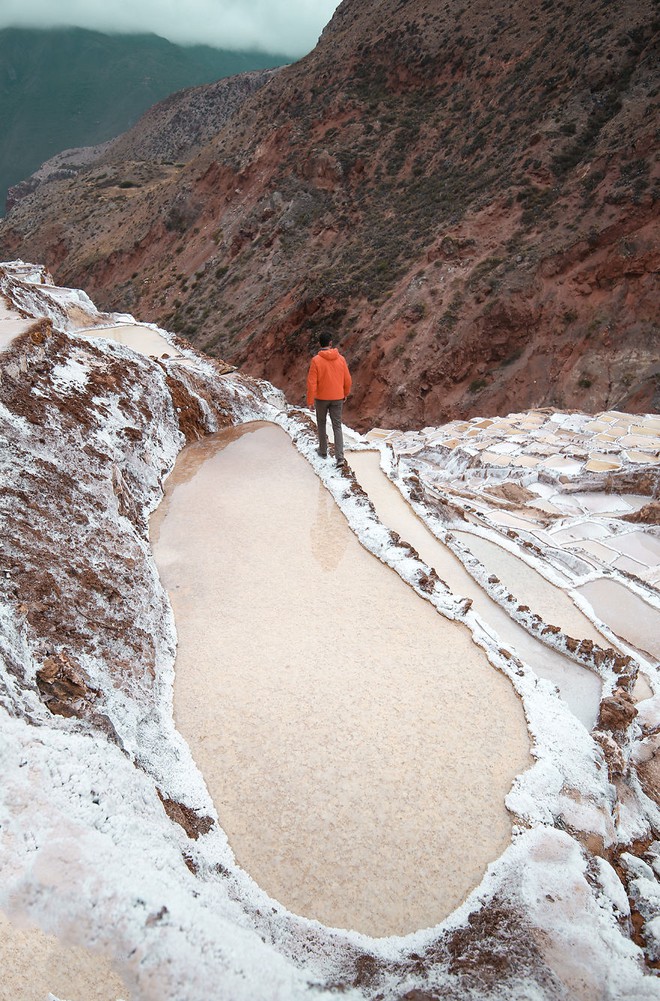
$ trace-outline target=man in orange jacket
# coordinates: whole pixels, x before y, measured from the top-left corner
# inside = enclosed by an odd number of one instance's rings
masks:
[[[315,404],[319,444],[318,453],[322,458],[327,456],[327,442],[326,421],[329,412],[334,435],[336,465],[341,466],[344,462],[344,450],[342,428],[342,407],[351,389],[352,380],[345,358],[332,345],[332,333],[325,331],[319,335],[320,350],[311,361],[307,379],[307,404],[310,408]]]

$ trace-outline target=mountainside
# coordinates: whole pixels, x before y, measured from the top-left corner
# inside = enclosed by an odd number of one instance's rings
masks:
[[[357,377],[346,420],[361,428],[387,420],[400,427],[538,406],[648,410],[658,406],[656,201],[657,78],[653,56],[658,31],[651,0],[614,4],[599,0],[573,5],[559,3],[447,2],[441,10],[429,0],[383,0],[376,21],[365,0],[344,0],[313,53],[276,74],[186,167],[134,181],[135,160],[121,164],[131,188],[106,194],[98,162],[74,181],[51,182],[16,206],[0,228],[0,255],[44,259],[60,281],[86,288],[103,306],[111,302],[181,332],[197,345],[272,380],[298,400],[319,326],[332,325]]]
[[[246,71],[269,67],[287,62],[283,57],[254,52],[229,52],[205,46],[180,47],[156,35],[109,35],[77,28],[46,30],[8,28],[0,30],[0,203],[4,203],[6,189],[28,177],[46,158],[68,147],[98,143],[118,135],[135,122],[140,114],[155,102],[177,90]]]
[[[73,178],[94,164],[100,164],[96,172],[85,179],[103,183],[96,186],[115,195],[115,188],[139,187],[145,180],[163,176],[181,169],[189,158],[214,137],[248,97],[280,70],[276,68],[247,72],[221,79],[214,83],[178,91],[150,108],[139,120],[133,129],[101,144],[61,151],[41,165],[31,176],[9,189],[7,199],[8,212],[43,184],[53,181]],[[134,166],[127,171],[127,164]]]

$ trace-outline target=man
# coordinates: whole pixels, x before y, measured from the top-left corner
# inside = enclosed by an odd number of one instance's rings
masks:
[[[342,466],[344,462],[344,450],[342,428],[342,413],[343,405],[350,391],[352,381],[345,358],[332,345],[332,333],[325,331],[319,335],[320,350],[311,361],[307,379],[307,404],[310,408],[315,404],[319,444],[318,453],[322,458],[327,456],[327,444],[326,421],[329,412],[334,435],[336,466]]]

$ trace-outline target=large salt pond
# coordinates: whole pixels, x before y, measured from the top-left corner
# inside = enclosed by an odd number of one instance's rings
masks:
[[[479,884],[488,863],[500,855],[510,841],[511,827],[504,801],[514,776],[528,766],[528,736],[520,703],[507,679],[491,666],[464,626],[445,619],[359,544],[329,494],[280,428],[270,425],[250,425],[215,435],[184,450],[167,485],[166,498],[152,521],[152,541],[161,576],[171,598],[179,634],[174,701],[175,719],[203,773],[237,860],[266,891],[296,913],[373,935],[402,934],[440,922]]]
[[[588,729],[592,728],[597,718],[601,692],[601,681],[596,675],[537,640],[507,615],[505,611],[480,588],[453,553],[435,537],[404,500],[401,494],[380,469],[378,452],[350,452],[349,461],[358,479],[371,498],[382,521],[401,535],[456,593],[470,597],[476,610],[487,624],[540,676],[555,684],[567,705]],[[566,625],[569,610],[561,599],[570,600],[564,595],[551,595],[552,587],[523,563],[491,544],[491,549],[497,549],[498,567],[501,572],[506,567],[506,576],[514,583],[518,569],[525,580],[524,594],[526,602],[535,610],[538,604],[551,609],[557,625]],[[594,632],[585,616],[579,616],[585,623],[584,633],[580,629],[580,636]],[[466,544],[470,545],[476,537],[463,533]],[[484,558],[494,556],[490,549],[481,553]],[[571,613],[571,625],[576,621]],[[578,616],[577,609],[571,609]]]

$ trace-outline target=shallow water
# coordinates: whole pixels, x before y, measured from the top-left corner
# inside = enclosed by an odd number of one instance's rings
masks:
[[[411,509],[395,486],[389,481],[380,468],[378,452],[352,452],[348,459],[358,479],[371,498],[382,521],[395,530],[420,553],[421,557],[432,567],[454,592],[471,598],[475,609],[489,626],[540,676],[556,685],[562,697],[576,717],[590,730],[597,719],[602,683],[596,675],[538,641],[512,619],[506,613],[474,580],[451,550],[437,539]],[[525,601],[535,611],[539,581],[534,581],[537,590],[528,591],[529,582],[526,582]],[[468,545],[474,537],[465,533],[457,533],[465,536]]]
[[[498,577],[509,591],[522,603],[528,605],[548,623],[559,626],[565,633],[579,639],[586,638],[601,646],[606,645],[606,640],[593,624],[577,607],[565,592],[548,581],[536,570],[494,542],[469,533],[455,532],[456,537],[491,571]]]
[[[660,659],[660,610],[650,605],[619,582],[602,578],[583,585],[576,590],[589,601],[597,616],[617,634],[633,646],[655,659]]]
[[[181,353],[154,329],[138,324],[126,324],[118,326],[96,327],[81,331],[76,331],[77,336],[92,337],[102,337],[116,341],[148,356],[161,357],[165,355],[172,357],[178,357]]]
[[[0,913],[0,969],[2,977],[0,996],[8,1001],[33,1001],[45,999],[51,994],[74,1001],[114,1001],[118,998],[130,1001],[130,995],[119,976],[112,970],[109,960],[101,954],[76,946],[71,946],[33,926],[17,925]]]
[[[174,698],[175,719],[203,773],[237,859],[263,889],[293,911],[331,925],[353,928],[374,935],[402,934],[438,923],[462,902],[509,843],[512,826],[503,803],[514,776],[529,764],[529,741],[521,705],[507,679],[492,668],[463,625],[446,620],[360,545],[329,494],[280,428],[250,425],[215,435],[184,450],[167,484],[166,498],[151,523],[155,558],[173,604],[179,637]]]
[[[5,350],[15,337],[29,329],[35,323],[34,319],[22,318],[18,312],[7,307],[1,296],[0,298],[0,351]]]

